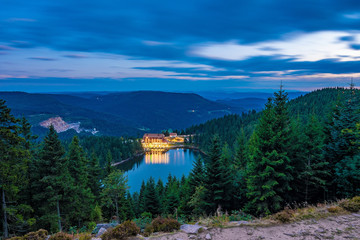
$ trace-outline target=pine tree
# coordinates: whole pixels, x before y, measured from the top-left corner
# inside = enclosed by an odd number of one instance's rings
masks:
[[[326,186],[326,178],[328,175],[326,168],[328,164],[322,157],[324,142],[324,134],[320,123],[315,115],[312,115],[309,122],[303,130],[303,138],[301,142],[302,149],[301,150],[302,154],[304,157],[303,162],[305,166],[303,167],[304,171],[301,173],[300,178],[303,186],[302,193],[305,193],[305,202],[314,202],[318,201],[323,198],[323,194],[325,190]]]
[[[5,101],[0,100],[0,179],[1,203],[2,222],[4,239],[9,236],[9,219],[10,209],[15,209],[7,203],[11,201],[16,202],[18,193],[20,189],[19,186],[25,183],[26,179],[24,176],[26,176],[27,166],[27,160],[29,156],[29,152],[24,143],[26,143],[24,139],[19,134],[19,120],[14,117],[11,113],[11,110],[5,105]]]
[[[72,180],[68,171],[68,163],[67,158],[64,157],[65,152],[61,144],[57,134],[53,126],[51,126],[47,135],[44,139],[39,157],[34,164],[37,170],[34,174],[34,180],[32,183],[33,197],[36,207],[36,214],[39,220],[39,226],[41,226],[52,231],[62,231],[62,211],[68,203],[69,188],[72,184]],[[42,192],[38,190],[42,188]]]
[[[359,159],[360,149],[358,138],[358,131],[357,127],[360,117],[360,106],[359,97],[353,85],[352,85],[350,89],[344,92],[346,95],[346,99],[344,105],[338,105],[334,110],[332,117],[332,119],[328,125],[327,138],[326,142],[325,155],[326,160],[329,162],[329,171],[332,171],[334,177],[331,185],[337,188],[332,188],[333,192],[332,194],[337,196],[339,198],[350,197],[360,193],[359,190],[359,181],[360,175],[358,168],[360,165]]]
[[[266,105],[255,131],[251,137],[249,145],[249,160],[247,178],[247,187],[248,191],[247,195],[249,199],[247,206],[248,211],[253,212],[258,215],[269,214],[278,211],[283,207],[287,193],[291,190],[290,183],[292,181],[290,160],[287,154],[287,148],[289,128],[289,118],[286,108],[287,96],[281,88],[275,95],[275,100],[269,99]]]
[[[206,207],[207,213],[214,213],[218,207],[222,207],[224,191],[222,181],[222,174],[221,148],[218,136],[214,136],[212,140],[212,144],[208,155],[205,162],[206,174],[204,183],[205,191],[205,196],[204,203]]]
[[[195,160],[195,162],[193,162],[193,167],[190,173],[189,174],[189,183],[191,190],[191,194],[194,194],[195,192],[196,187],[197,187],[204,184],[205,176],[205,170],[203,160],[201,157],[202,156],[197,156]]]
[[[90,187],[92,194],[98,199],[100,195],[101,174],[101,170],[98,159],[94,151],[93,151],[90,157],[90,159],[88,165],[88,187]]]
[[[221,176],[221,180],[220,184],[222,185],[221,188],[223,189],[222,202],[222,206],[224,210],[228,210],[232,209],[232,205],[234,192],[234,177],[235,173],[233,169],[232,155],[228,145],[226,143],[222,149],[221,160],[220,170]]]
[[[68,220],[74,225],[78,225],[80,228],[84,220],[88,220],[91,213],[91,209],[95,208],[94,201],[95,197],[93,195],[89,186],[89,177],[88,160],[81,146],[80,145],[78,137],[74,136],[69,146],[69,150],[67,156],[69,163],[69,172],[74,182],[71,186],[71,203],[69,211]]]
[[[147,212],[151,213],[154,216],[158,215],[160,212],[160,202],[158,197],[158,193],[156,191],[155,185],[155,181],[153,177],[150,177],[150,178],[146,185],[144,196],[144,211]]]
[[[109,149],[106,156],[105,165],[105,177],[109,175],[113,170],[112,164],[113,158],[110,150]]]

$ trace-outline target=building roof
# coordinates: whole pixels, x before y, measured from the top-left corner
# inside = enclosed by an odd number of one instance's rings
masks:
[[[145,133],[147,134],[144,134],[143,138],[147,138],[145,137],[152,138],[163,138],[166,136],[163,134],[149,133]]]

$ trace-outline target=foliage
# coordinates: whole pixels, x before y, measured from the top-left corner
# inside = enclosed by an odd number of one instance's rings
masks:
[[[74,239],[73,235],[62,232],[57,232],[59,233],[56,233],[51,236],[50,236],[49,240],[72,240]]]
[[[343,208],[348,211],[352,212],[356,212],[360,211],[360,196],[357,196],[351,199],[342,200],[339,204],[339,206]]]
[[[150,225],[148,225],[145,229],[145,231],[148,235],[154,232],[171,232],[175,230],[179,230],[180,228],[180,224],[177,220],[169,218],[167,218],[157,217],[152,221]]]
[[[139,232],[140,234],[140,228],[132,221],[125,221],[125,222],[113,228],[110,228],[101,236],[102,240],[110,240],[114,239],[121,240],[131,236],[136,236]]]

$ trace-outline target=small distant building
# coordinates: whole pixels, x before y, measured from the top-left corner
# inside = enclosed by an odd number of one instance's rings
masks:
[[[176,138],[177,137],[177,133],[170,133],[169,136],[171,138]]]
[[[163,134],[147,133],[143,135],[143,142],[146,143],[162,143],[167,142],[165,138],[165,135]]]

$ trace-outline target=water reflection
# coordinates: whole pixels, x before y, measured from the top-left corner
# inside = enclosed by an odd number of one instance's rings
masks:
[[[117,168],[123,170],[128,178],[128,184],[130,187],[130,192],[139,191],[143,180],[147,181],[151,176],[155,178],[155,180],[162,179],[163,182],[166,182],[170,173],[178,178],[181,178],[183,174],[186,175],[190,172],[193,166],[193,162],[199,153],[195,151],[191,150],[183,149],[171,149],[165,152],[148,152],[148,153],[133,159],[117,166]]]
[[[145,163],[148,164],[169,164],[169,153],[167,152],[157,150],[153,150],[153,151],[145,153]]]

